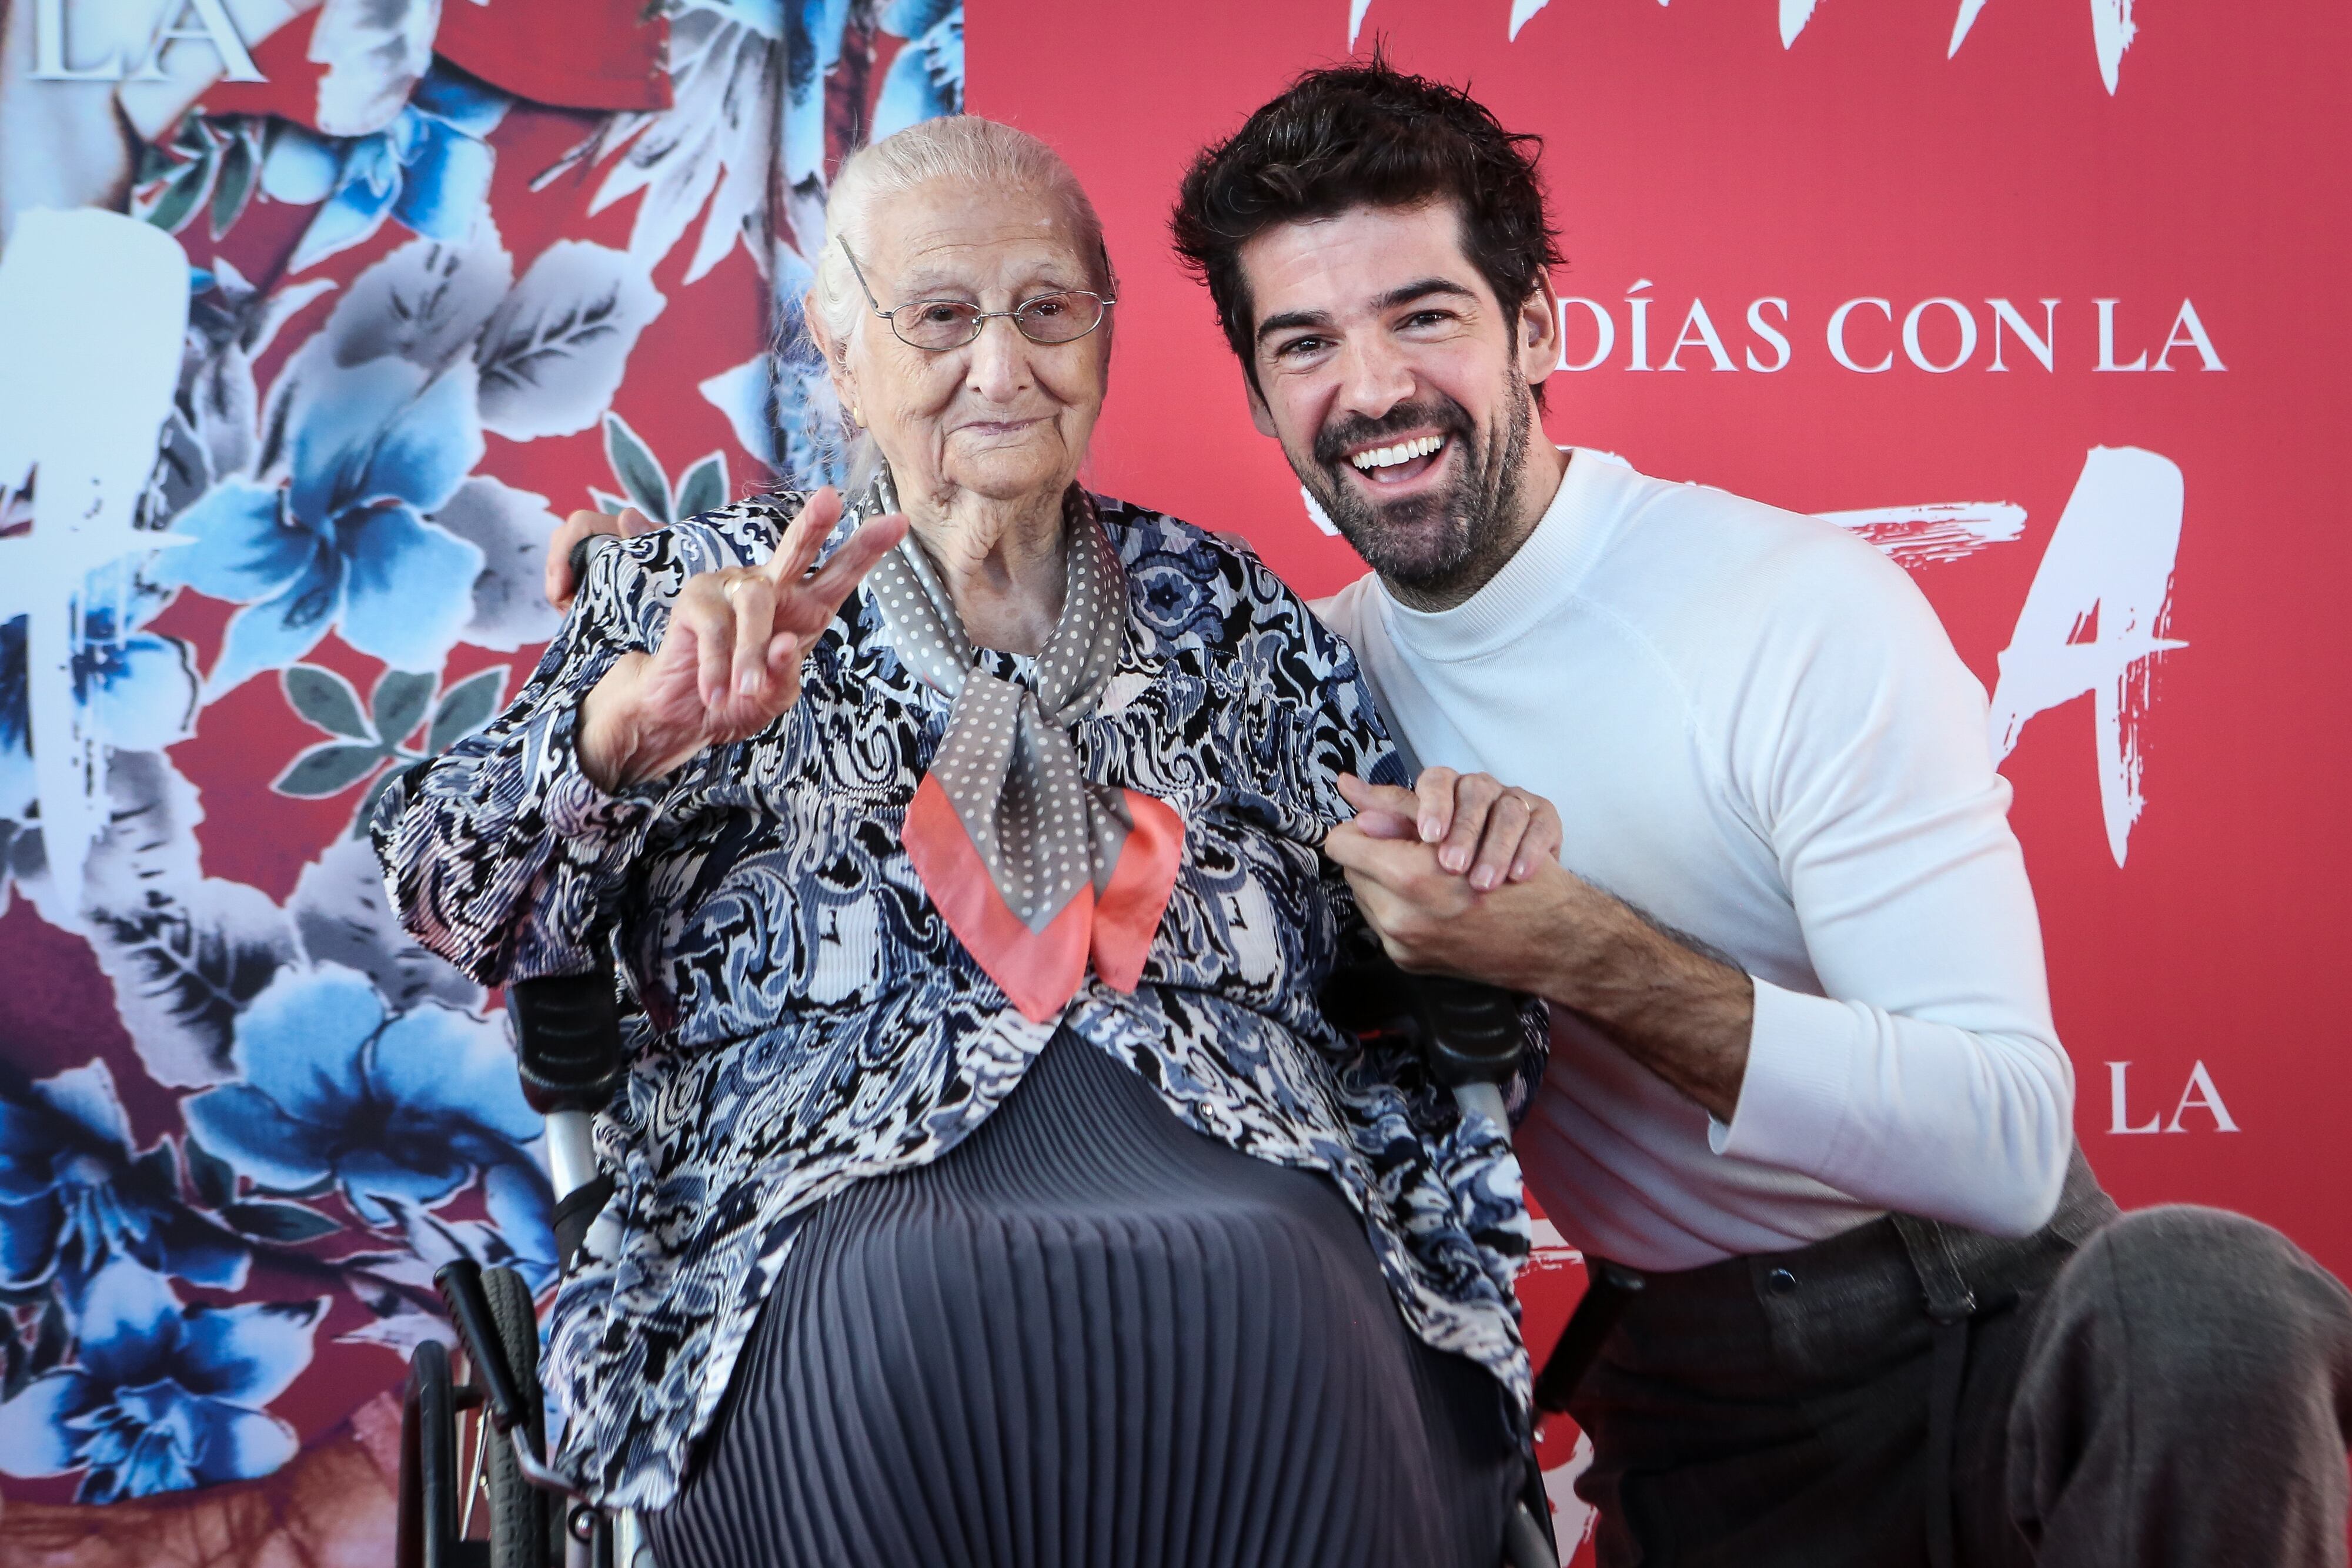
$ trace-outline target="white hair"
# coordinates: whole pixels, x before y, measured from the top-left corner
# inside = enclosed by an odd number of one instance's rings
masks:
[[[838,350],[844,350],[869,314],[866,296],[844,252],[844,244],[867,257],[875,214],[888,199],[939,180],[982,192],[1017,190],[1048,194],[1066,204],[1076,249],[1087,260],[1093,287],[1108,295],[1117,292],[1095,207],[1065,160],[1043,141],[1012,126],[978,116],[958,115],[921,120],[857,151],[845,161],[829,187],[824,213],[826,238],[814,262],[810,304]],[[870,437],[846,425],[853,485],[862,486],[871,476],[876,459]]]
[[[980,191],[1021,190],[1049,194],[1066,203],[1076,245],[1102,288],[1110,286],[1099,218],[1067,162],[1043,141],[1012,126],[977,116],[960,115],[924,120],[856,152],[844,162],[830,186],[825,209],[826,242],[817,259],[812,290],[818,314],[837,343],[845,345],[866,309],[865,296],[842,251],[842,244],[864,253],[868,247],[874,214],[885,200],[939,180]]]

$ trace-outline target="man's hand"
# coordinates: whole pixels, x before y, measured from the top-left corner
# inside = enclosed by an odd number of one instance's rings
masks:
[[[660,646],[652,653],[625,653],[583,701],[577,744],[580,765],[592,781],[607,791],[668,773],[706,748],[757,735],[798,699],[803,653],[821,635],[845,597],[907,530],[903,515],[875,518],[862,524],[820,571],[808,570],[843,512],[839,496],[828,486],[811,497],[766,563],[757,567],[701,573],[690,578],[674,605]]]
[[[1504,785],[1486,773],[1462,774],[1446,768],[1424,768],[1412,789],[1370,784],[1354,774],[1343,774],[1337,782],[1341,796],[1358,813],[1357,822],[1374,839],[1414,839],[1434,847],[1437,862],[1445,871],[1466,875],[1473,886],[1483,891],[1530,878],[1548,857],[1556,860],[1563,839],[1556,808],[1541,796]]]
[[[1549,981],[1560,926],[1569,919],[1562,899],[1580,884],[1553,862],[1545,873],[1484,891],[1440,862],[1438,847],[1388,830],[1369,815],[1335,826],[1325,841],[1325,853],[1344,870],[1361,911],[1391,957],[1409,972],[1450,974],[1538,994]]]
[[[551,535],[545,561],[545,597],[554,608],[568,611],[578,590],[571,568],[571,552],[582,540],[597,536],[634,538],[657,530],[657,526],[633,506],[616,515],[587,510],[574,511]]]
[[[1540,797],[1491,787],[1494,780],[1431,769],[1413,792],[1371,786],[1346,777],[1339,787],[1360,814],[1331,830],[1324,852],[1345,872],[1365,917],[1392,958],[1407,971],[1445,973],[1537,995],[1583,1016],[1659,1075],[1727,1123],[1737,1107],[1753,1018],[1753,985],[1747,974],[1689,944],[1558,864],[1559,819]],[[1460,810],[1465,795],[1486,804],[1472,826],[1465,827]],[[1514,795],[1532,803],[1523,810],[1497,808]]]

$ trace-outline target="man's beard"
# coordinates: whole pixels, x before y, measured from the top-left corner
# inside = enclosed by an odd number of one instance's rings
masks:
[[[1532,397],[1525,382],[1509,378],[1501,428],[1481,436],[1466,410],[1450,396],[1398,405],[1378,420],[1355,417],[1328,425],[1315,437],[1311,464],[1298,465],[1301,478],[1339,532],[1383,579],[1412,599],[1454,603],[1488,580],[1516,549],[1520,476],[1533,420]],[[1442,487],[1388,503],[1367,496],[1346,477],[1347,453],[1390,437],[1434,429],[1447,440],[1440,460],[1454,463],[1454,478]]]

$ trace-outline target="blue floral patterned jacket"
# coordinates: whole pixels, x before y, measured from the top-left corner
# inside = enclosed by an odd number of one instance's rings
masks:
[[[1349,653],[1265,567],[1186,524],[1105,499],[1096,504],[1127,571],[1130,625],[1119,668],[1076,739],[1091,777],[1166,800],[1185,822],[1182,870],[1138,989],[1120,995],[1090,976],[1057,1025],[1025,1020],[950,936],[898,845],[898,824],[947,724],[948,706],[899,664],[870,601],[855,596],[807,656],[800,701],[758,737],[706,751],[668,778],[608,796],[583,777],[572,748],[579,701],[623,651],[656,646],[670,606],[689,574],[765,559],[800,497],[735,507],[600,553],[563,631],[504,716],[388,792],[373,821],[395,908],[420,940],[485,983],[604,967],[596,933],[611,930],[644,1012],[628,1084],[598,1124],[599,1156],[619,1185],[554,1307],[546,1376],[567,1420],[557,1458],[607,1503],[658,1508],[680,1485],[691,1440],[708,1425],[801,1218],[858,1178],[938,1158],[1003,1102],[1058,1026],[1129,1063],[1192,1127],[1259,1158],[1328,1173],[1364,1218],[1367,1237],[1405,1321],[1427,1343],[1478,1360],[1524,1410],[1530,1383],[1511,1283],[1530,1233],[1506,1131],[1456,1110],[1417,1070],[1333,1029],[1316,1000],[1343,944],[1364,930],[1344,882],[1318,850],[1344,807],[1336,776],[1402,777]],[[1530,1029],[1528,1085],[1540,1070],[1540,1029]]]

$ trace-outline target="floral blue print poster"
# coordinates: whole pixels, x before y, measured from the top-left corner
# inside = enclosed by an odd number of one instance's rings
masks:
[[[409,944],[392,921],[358,824],[392,772],[470,732],[499,709],[557,624],[540,590],[543,542],[565,512],[620,501],[672,519],[786,476],[821,475],[831,392],[787,333],[821,232],[824,179],[851,145],[962,104],[962,9],[956,0],[39,0],[0,9],[0,1560],[88,1563],[380,1563],[390,1556],[398,1386],[411,1346],[447,1333],[429,1277],[461,1254],[551,1281],[550,1194],[498,1000]]]

